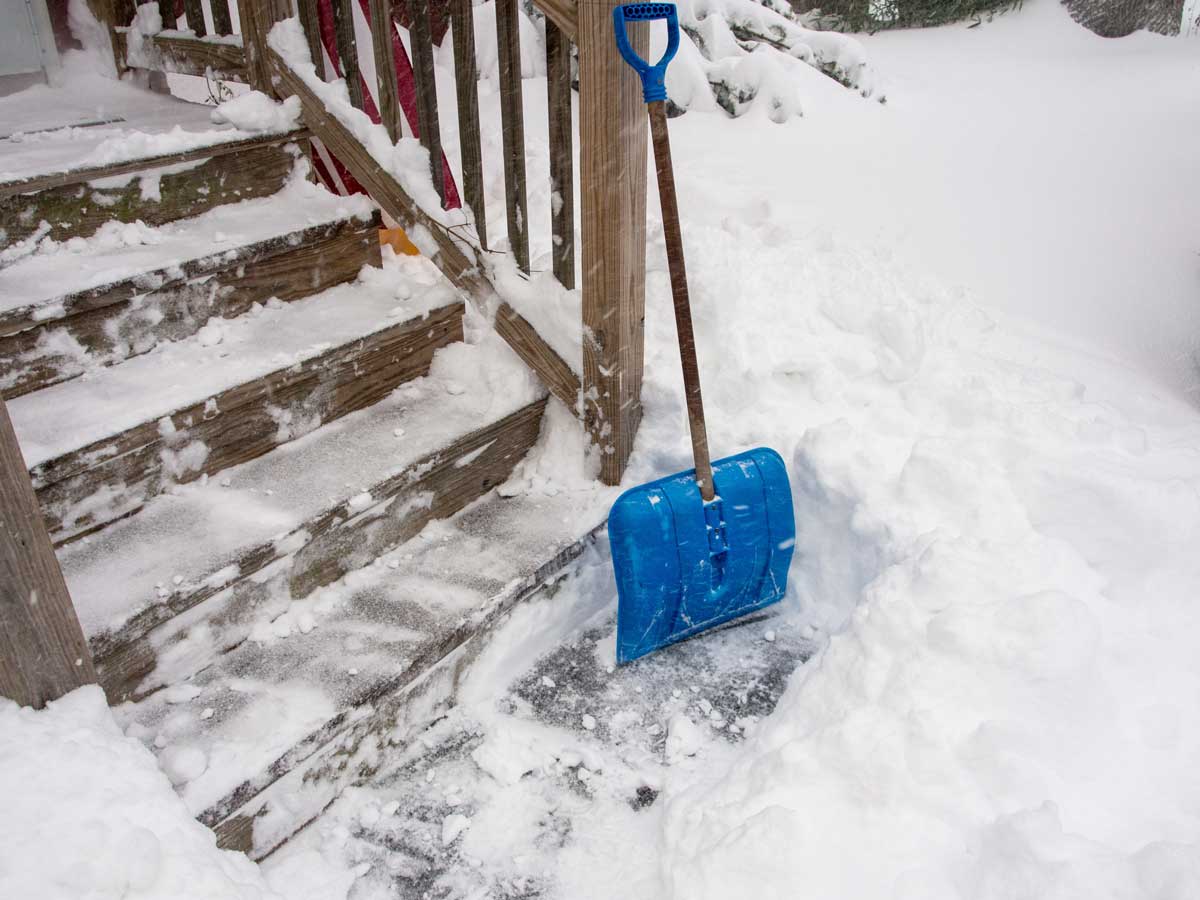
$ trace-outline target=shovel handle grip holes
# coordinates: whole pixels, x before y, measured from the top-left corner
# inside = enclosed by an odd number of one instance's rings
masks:
[[[677,9],[674,3],[634,3],[613,7],[614,31],[618,48],[623,58],[638,74],[642,81],[644,100],[649,103],[666,99],[665,79],[666,67],[678,50],[680,38]],[[660,19],[666,20],[668,33],[667,47],[661,59],[654,66],[640,57],[630,45],[625,24],[630,21],[647,21]]]
[[[665,19],[675,12],[675,4],[659,3],[637,3],[623,5],[622,9],[625,21]]]

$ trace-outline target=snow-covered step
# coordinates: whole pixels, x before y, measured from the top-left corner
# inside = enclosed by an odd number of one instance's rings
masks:
[[[19,92],[0,98],[0,196],[33,192],[58,185],[76,183],[195,158],[238,154],[266,139],[297,138],[306,133],[297,123],[284,120],[253,122],[257,130],[243,130],[229,123],[213,122],[213,108],[98,77],[72,80],[69,88]]]
[[[285,188],[274,195],[225,205],[195,217],[154,228],[141,224],[108,223],[92,237],[59,242],[49,239],[0,252],[0,390],[9,398],[151,350],[163,340],[178,340],[198,332],[212,316],[231,318],[272,297],[287,301],[306,296],[352,278],[363,265],[379,265],[378,214],[364,197],[342,198],[304,180],[307,162],[298,161]]]
[[[481,345],[457,343],[437,353],[428,376],[408,382],[385,399],[212,478],[184,485],[151,501],[135,515],[59,549],[59,558],[106,691],[114,702],[142,694],[190,675],[245,638],[256,615],[285,610],[289,603],[363,565],[420,530],[430,519],[449,516],[503,480],[537,438],[544,401],[543,389],[498,338],[491,336]]]
[[[444,281],[420,286],[401,261],[383,269],[365,268],[358,280],[295,302],[261,307],[237,319],[211,323],[193,337],[105,369],[12,400],[8,407],[50,531],[57,544],[73,539],[135,511],[154,495],[254,458],[323,424],[382,399],[400,384],[426,373],[435,350],[462,339],[463,304]]]
[[[430,524],[421,533],[370,565],[285,610],[265,608],[248,615],[249,639],[197,676],[121,709],[123,724],[155,750],[191,810],[217,832],[220,843],[261,857],[320,812],[346,784],[362,778],[390,740],[402,741],[453,705],[457,682],[501,616],[539,589],[589,544],[605,519],[606,503],[596,503],[600,490],[546,496],[532,492],[509,500],[494,492],[452,518]]]
[[[108,222],[132,223],[138,220],[151,227],[197,215],[223,204],[270,195],[282,188],[291,172],[304,140],[296,135],[265,136],[246,143],[236,154],[221,154],[105,177],[102,169],[76,172],[79,181],[9,194],[0,184],[0,252],[33,236],[63,241],[70,238],[90,236]]]

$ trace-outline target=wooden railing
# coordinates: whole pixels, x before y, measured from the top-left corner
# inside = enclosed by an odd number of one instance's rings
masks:
[[[454,62],[458,172],[448,172],[435,82],[430,0],[293,0],[237,0],[240,40],[225,37],[235,30],[227,0],[207,0],[216,36],[206,27],[200,0],[185,0],[185,20],[197,37],[172,33],[149,38],[155,52],[131,58],[126,32],[115,29],[118,64],[243,81],[282,98],[299,96],[305,124],[345,171],[412,237],[462,292],[491,318],[496,329],[557,397],[578,413],[601,451],[601,478],[609,484],[620,481],[640,421],[643,350],[647,125],[638,80],[618,56],[612,34],[611,0],[534,0],[545,19],[548,121],[525,122],[518,0],[496,0],[505,223],[505,241],[487,218],[472,1],[433,0],[447,4]],[[517,306],[498,287],[509,269],[528,279],[531,273],[526,139],[536,128],[549,138],[550,268],[563,289],[581,291],[580,347],[569,364],[530,323],[546,320],[526,290]],[[361,140],[361,119],[327,102],[324,82],[344,78],[352,107],[369,115],[392,143],[415,134],[429,154],[429,176],[442,208],[425,206]],[[271,45],[266,36],[276,22],[298,17],[313,66],[311,71]],[[410,63],[396,28],[406,22],[415,92],[415,117],[404,107],[396,72]],[[355,4],[370,27],[371,49],[359,47],[353,23]],[[641,22],[631,28],[631,41],[644,56],[648,52],[648,27]],[[572,46],[578,55],[578,137],[573,118]],[[160,0],[165,27],[183,28],[171,0]],[[372,59],[378,83],[372,95],[359,67],[361,58]],[[131,22],[132,8],[120,9],[125,0],[97,0],[115,4],[110,22]],[[576,186],[580,201],[580,272],[576,272]],[[461,184],[463,211],[456,218],[445,213]]]

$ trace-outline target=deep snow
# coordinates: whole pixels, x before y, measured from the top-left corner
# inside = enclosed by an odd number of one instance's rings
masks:
[[[1196,314],[1200,68],[1196,38],[1097,39],[1073,24],[1053,0],[1031,0],[1019,11],[973,29],[960,26],[863,38],[870,63],[887,83],[887,104],[866,100],[814,71],[798,72],[803,115],[776,124],[762,108],[737,119],[696,111],[671,122],[712,446],[719,455],[766,443],[789,459],[798,517],[797,553],[782,617],[824,645],[791,682],[776,711],[743,743],[688,767],[635,822],[600,811],[574,819],[570,842],[542,876],[548,896],[658,898],[1123,898],[1178,900],[1200,896],[1199,668],[1193,646],[1200,621],[1200,416],[1195,407]],[[647,310],[646,415],[626,481],[634,483],[689,465],[661,231],[652,195]],[[529,628],[538,628],[536,651],[578,632],[612,600],[594,565],[549,603],[514,619],[463,704],[483,711],[530,667]],[[270,863],[273,886],[290,895],[352,896],[361,871],[337,855],[337,846],[304,849]],[[578,482],[579,455],[557,417],[538,474]],[[491,827],[452,821],[447,837],[495,852],[507,838],[502,816]],[[474,777],[496,778],[494,758]]]

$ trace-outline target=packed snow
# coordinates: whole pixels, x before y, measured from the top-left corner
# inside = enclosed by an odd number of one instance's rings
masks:
[[[82,687],[36,712],[0,697],[0,794],[4,799],[0,822],[0,897],[45,900],[75,900],[84,896],[101,900],[279,900],[256,866],[239,853],[217,849],[214,834],[193,819],[149,751],[140,742],[121,733],[98,686]]]

